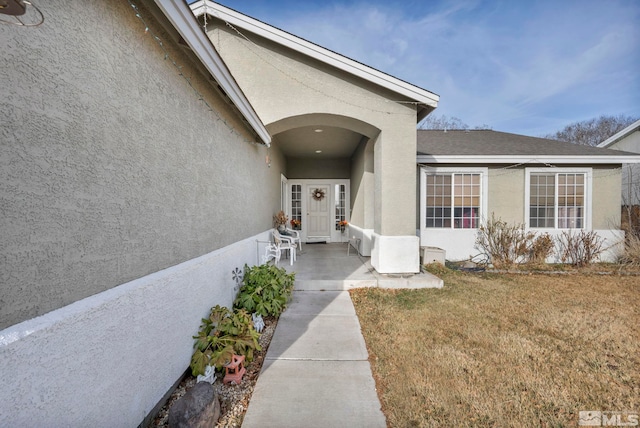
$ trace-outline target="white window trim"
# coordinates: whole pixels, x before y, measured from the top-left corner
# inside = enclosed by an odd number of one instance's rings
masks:
[[[448,228],[445,227],[441,228],[426,227],[426,178],[428,174],[441,174],[452,173],[469,174],[473,173],[481,175],[480,186],[481,186],[480,193],[481,197],[479,219],[481,224],[486,217],[488,208],[488,167],[431,167],[421,166],[420,185],[420,230],[442,230],[461,231],[476,230],[477,228],[468,229],[456,228],[452,226]]]
[[[592,227],[592,184],[593,172],[592,168],[565,168],[561,167],[557,168],[525,168],[525,190],[524,195],[525,199],[524,203],[525,209],[524,216],[526,229],[544,232],[548,232],[562,230],[583,230],[590,231]],[[532,173],[562,174],[565,173],[585,173],[585,179],[584,224],[583,229],[557,228],[558,218],[557,212],[558,208],[557,203],[554,203],[554,221],[556,226],[552,228],[531,228],[529,219],[530,217],[530,177]]]

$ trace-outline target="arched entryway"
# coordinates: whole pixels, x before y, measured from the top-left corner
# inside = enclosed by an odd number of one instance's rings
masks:
[[[380,130],[358,119],[332,114],[321,114],[317,113],[289,117],[267,126],[273,137],[273,147],[281,152],[286,160],[283,175],[283,207],[291,219],[299,221],[299,228],[304,242],[347,242],[350,233],[361,235],[363,230],[374,227],[374,208],[373,151],[365,149],[374,145]],[[371,246],[369,240],[362,245],[363,253],[369,255]],[[340,227],[345,220],[350,226]]]
[[[350,233],[362,240],[363,253],[371,256],[371,265],[380,273],[419,272],[419,240],[416,234],[416,123],[437,106],[439,96],[246,16],[213,2],[204,1],[193,10],[199,18],[206,14],[206,33],[272,137],[273,169],[277,168],[289,180],[348,179]],[[280,188],[279,183],[265,183],[266,193]]]

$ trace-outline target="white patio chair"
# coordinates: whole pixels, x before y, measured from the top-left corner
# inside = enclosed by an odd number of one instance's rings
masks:
[[[277,229],[273,229],[272,232],[274,240],[275,245],[279,253],[280,253],[278,259],[280,259],[283,251],[289,251],[290,265],[293,265],[296,259],[296,249],[297,245],[293,241],[292,237],[286,236],[280,234]]]
[[[302,243],[300,235],[300,232],[297,230],[286,228],[286,233],[287,233],[286,237],[291,238],[292,242],[297,245],[300,252],[301,254],[302,252]]]
[[[274,264],[278,264],[279,262],[281,253],[276,244],[272,243],[269,243],[265,248],[265,253],[262,257],[262,264],[266,264],[267,263],[272,259],[274,260]]]

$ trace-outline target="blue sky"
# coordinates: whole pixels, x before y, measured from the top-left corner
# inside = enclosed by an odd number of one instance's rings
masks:
[[[472,127],[486,124],[495,130],[539,136],[555,132],[570,123],[603,115],[626,115],[640,117],[640,0],[593,0],[487,1],[478,0],[444,1],[379,0],[363,1],[220,0],[219,3],[438,94],[441,98],[436,115],[455,116]]]

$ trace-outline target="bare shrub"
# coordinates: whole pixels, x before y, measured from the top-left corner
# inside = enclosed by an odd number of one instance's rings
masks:
[[[556,238],[560,257],[563,263],[567,263],[579,267],[591,264],[606,248],[603,248],[604,240],[593,231],[588,231],[581,230],[578,232],[568,231],[564,231]]]
[[[627,232],[624,243],[624,255],[621,257],[620,262],[626,264],[633,265],[637,266],[640,265],[640,236]]]
[[[526,232],[523,224],[509,224],[499,218],[496,219],[493,212],[491,218],[483,225],[479,229],[478,236],[476,240],[476,247],[490,259],[494,267],[499,268],[507,268],[527,258],[529,253],[530,243],[536,234],[530,232]]]
[[[527,258],[526,262],[532,264],[541,264],[546,262],[546,260],[553,252],[555,245],[553,238],[547,233],[542,233],[544,234],[539,235],[532,239],[529,245],[527,254]]]
[[[622,222],[621,229],[625,231],[624,253],[619,262],[632,265],[640,265],[640,206],[636,205],[624,205],[622,208]]]
[[[640,206],[636,205],[623,205],[621,214],[621,229],[625,231],[627,234],[631,234],[637,237],[640,237]]]

